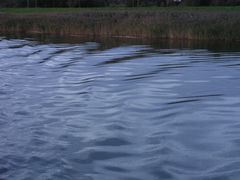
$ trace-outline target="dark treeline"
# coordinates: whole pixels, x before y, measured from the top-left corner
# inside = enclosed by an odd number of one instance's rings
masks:
[[[219,5],[240,5],[240,0],[0,0],[0,7],[94,7],[115,6],[129,6],[131,7],[138,6],[165,5],[165,6],[170,5],[179,4],[180,1],[182,2],[180,3],[184,5],[197,6]]]

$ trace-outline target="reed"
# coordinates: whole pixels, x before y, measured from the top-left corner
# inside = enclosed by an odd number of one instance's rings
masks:
[[[36,34],[34,33],[67,36],[87,36],[96,37],[100,36],[105,37],[114,37],[149,38],[182,39],[211,40],[229,40],[240,41],[240,12],[236,11],[209,11],[179,10],[175,9],[171,10],[166,9],[166,10],[157,11],[145,10],[138,11],[130,10],[99,10],[95,11],[91,10],[87,11],[62,13],[45,13],[9,14],[11,13],[0,14],[0,32],[2,35],[7,34]]]

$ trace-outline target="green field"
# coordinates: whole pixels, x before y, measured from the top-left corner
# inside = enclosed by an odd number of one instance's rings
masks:
[[[240,6],[209,6],[207,7],[137,7],[133,8],[123,7],[112,7],[92,8],[0,8],[0,13],[19,13],[23,14],[30,13],[73,13],[94,11],[210,11],[217,12],[215,11],[226,12],[240,12]]]

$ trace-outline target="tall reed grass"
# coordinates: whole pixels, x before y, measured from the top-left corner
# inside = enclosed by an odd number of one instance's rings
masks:
[[[162,11],[132,11],[125,10],[121,11],[86,11],[75,13],[43,13],[35,14],[0,14],[0,34],[32,34],[36,33],[69,36],[113,37],[111,36],[120,37],[143,38],[159,38],[172,39],[221,40],[231,40],[240,41],[240,12],[221,12],[215,11],[211,12],[203,11],[186,11],[182,10]]]

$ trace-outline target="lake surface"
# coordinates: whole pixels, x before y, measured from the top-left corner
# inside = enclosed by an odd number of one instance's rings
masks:
[[[206,48],[185,48],[157,47],[150,45],[119,44],[114,46],[95,42],[69,43],[46,43],[29,40],[10,39],[0,38],[0,180],[16,180],[116,180],[191,180],[232,180],[240,179],[240,50],[213,50]]]

